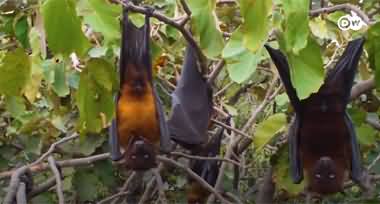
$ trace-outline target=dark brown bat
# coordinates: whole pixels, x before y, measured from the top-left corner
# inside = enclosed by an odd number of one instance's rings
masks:
[[[160,149],[166,152],[170,151],[170,140],[167,126],[159,97],[156,93],[154,85],[152,81],[152,71],[150,51],[149,47],[150,31],[149,15],[146,14],[145,23],[141,28],[137,28],[128,18],[128,12],[126,8],[123,11],[122,34],[122,43],[120,55],[119,71],[120,79],[120,90],[116,98],[116,118],[112,123],[110,130],[110,136],[111,156],[113,160],[117,160],[121,158],[120,145],[125,151],[124,155],[127,168],[135,170],[145,170],[156,166],[156,155]],[[148,12],[153,13],[153,9],[148,8]]]
[[[295,183],[300,183],[303,179],[303,172],[305,169],[309,191],[321,194],[326,194],[335,193],[343,190],[343,183],[348,173],[353,181],[359,182],[362,172],[359,148],[353,124],[346,110],[358,63],[362,52],[364,39],[357,39],[349,43],[342,56],[337,63],[334,69],[329,70],[325,79],[324,83],[317,92],[312,94],[306,99],[300,100],[291,82],[289,66],[286,58],[280,51],[267,46],[266,47],[273,61],[277,68],[286,91],[292,105],[295,111],[295,116],[289,129],[289,133],[288,137],[291,175]]]
[[[212,113],[212,89],[199,71],[198,61],[193,48],[188,45],[186,52],[180,79],[174,92],[172,95],[172,111],[171,116],[168,122],[171,138],[176,142],[188,149],[192,150],[200,145],[204,144],[208,141],[207,133]]]
[[[190,168],[212,186],[214,186],[216,182],[219,172],[220,162],[213,160],[193,160],[190,164]],[[199,183],[191,178],[189,178],[187,190],[187,199],[189,204],[200,204],[205,203],[210,193],[207,189],[203,188]],[[193,152],[193,154],[202,156],[211,157],[215,157],[220,154],[220,150],[222,137],[225,129],[221,127],[210,140],[199,152]]]

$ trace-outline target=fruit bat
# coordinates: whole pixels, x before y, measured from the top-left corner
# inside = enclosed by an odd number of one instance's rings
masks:
[[[348,172],[353,181],[359,182],[362,172],[359,148],[353,124],[346,110],[357,67],[363,48],[364,39],[360,38],[349,42],[341,57],[336,64],[335,68],[328,70],[323,84],[317,92],[312,94],[306,99],[300,100],[297,95],[296,91],[291,82],[289,66],[286,58],[281,52],[266,45],[269,54],[278,70],[281,79],[292,106],[295,112],[295,116],[289,128],[288,136],[291,177],[295,183],[300,183],[303,179],[303,172],[305,171],[308,185],[307,190],[321,195],[339,192],[343,190],[343,183]]]
[[[213,186],[215,185],[219,172],[220,162],[215,160],[192,160],[190,164],[190,168],[210,185]],[[189,184],[187,190],[187,199],[189,204],[198,204],[205,203],[210,193],[207,189],[203,188],[199,183],[191,178],[189,178],[188,181]],[[207,144],[203,146],[201,151],[193,154],[209,157],[215,157],[220,154],[220,150],[222,137],[225,129],[221,126]]]
[[[150,32],[149,14],[145,18],[145,23],[142,27],[138,28],[128,19],[128,10],[124,8],[123,12],[122,27],[122,38],[119,65],[120,89],[115,99],[116,108],[116,117],[113,121],[109,129],[111,156],[112,160],[119,160],[124,156],[126,167],[135,170],[145,170],[156,166],[156,155],[159,150],[166,152],[170,152],[170,138],[161,103],[152,80],[151,59],[149,46]],[[121,154],[120,146],[125,150],[124,155]],[[153,8],[147,8],[151,15],[153,12]]]
[[[199,67],[194,48],[189,45],[186,49],[184,62],[180,79],[172,95],[172,111],[170,119],[168,121],[168,125],[171,137],[173,140],[182,146],[190,150],[198,147],[202,144],[206,143],[208,139],[207,132],[212,112],[212,89],[199,71]]]

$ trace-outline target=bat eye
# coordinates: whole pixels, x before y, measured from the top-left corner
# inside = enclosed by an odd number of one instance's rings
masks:
[[[315,174],[315,177],[319,179],[321,178],[321,175],[319,174]]]
[[[134,155],[131,156],[132,159],[136,159],[136,156]]]
[[[148,153],[147,155],[146,153],[144,156],[145,159],[148,159],[149,157]]]
[[[329,174],[329,178],[332,179],[336,178],[335,177],[335,174]]]

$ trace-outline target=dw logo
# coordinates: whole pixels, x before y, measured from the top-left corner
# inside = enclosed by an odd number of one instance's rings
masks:
[[[355,12],[351,12],[351,15],[345,15],[339,18],[338,23],[338,27],[343,31],[345,31],[351,29],[356,31],[361,29],[363,26],[367,26],[367,25]]]

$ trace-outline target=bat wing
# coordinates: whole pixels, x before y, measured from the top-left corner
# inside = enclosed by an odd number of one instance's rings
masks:
[[[116,118],[114,118],[111,123],[111,125],[109,128],[109,141],[111,158],[113,161],[117,161],[121,159],[122,158],[122,154],[121,154],[119,141],[118,134],[117,123]],[[115,105],[117,101],[117,99],[118,97],[115,97]]]
[[[350,139],[351,151],[351,178],[354,182],[359,183],[361,178],[362,172],[361,160],[360,153],[359,145],[357,141],[356,133],[351,119],[348,113],[346,111],[345,116],[345,122],[348,129]]]
[[[168,122],[171,138],[178,143],[186,148],[192,149],[193,147],[207,142],[207,131],[212,109],[212,91],[206,81],[198,70],[198,64],[194,49],[188,46],[186,52],[184,63],[180,80],[172,96],[172,113]]]
[[[267,50],[277,69],[280,76],[282,82],[285,88],[286,92],[293,107],[297,113],[300,113],[301,109],[301,105],[300,100],[297,95],[296,91],[291,82],[291,78],[290,74],[289,65],[285,56],[281,51],[277,49],[273,49],[273,48],[267,45],[264,46]]]
[[[149,44],[150,40],[150,21],[149,15],[145,15],[145,23],[142,27],[138,28],[129,20],[128,15],[128,11],[125,7],[123,11],[122,34],[122,44],[120,52],[120,62],[119,66],[120,78],[120,84],[124,84],[126,78],[127,72],[129,67],[141,72],[146,72],[149,81],[152,81],[151,60]],[[132,65],[134,66],[127,66]]]
[[[299,143],[300,139],[299,138],[300,120],[299,116],[296,114],[293,119],[290,126],[289,127],[288,135],[289,153],[290,168],[291,176],[293,180],[294,183],[300,183],[303,179],[303,166],[300,153],[300,148]]]
[[[219,174],[219,162],[214,160],[196,160],[193,165],[192,168],[194,171],[212,186],[214,186],[216,182],[218,174]],[[218,130],[204,148],[204,149],[201,153],[202,156],[213,157],[215,157],[220,154],[220,150],[222,137],[224,132],[224,128],[222,127],[218,129]]]
[[[297,95],[296,91],[291,82],[290,72],[288,63],[286,58],[283,53],[279,50],[274,49],[267,45],[265,45],[266,48],[274,63],[275,64],[290,101],[296,113],[294,118],[289,128],[288,135],[289,152],[290,168],[291,176],[294,183],[300,183],[303,179],[303,171],[302,162],[300,157],[299,138],[300,118],[300,114],[302,110],[301,102]]]
[[[165,119],[165,115],[163,109],[161,101],[157,93],[155,87],[153,91],[154,92],[156,105],[157,114],[158,120],[159,118],[160,132],[160,150],[165,153],[167,153],[171,151],[172,150],[172,146],[171,146],[169,130],[168,125]]]
[[[349,42],[345,50],[335,66],[335,68],[330,70],[327,74],[324,85],[326,93],[328,91],[330,92],[335,91],[334,95],[335,94],[340,96],[343,103],[344,107],[349,103],[351,90],[359,61],[363,50],[364,38],[359,38],[350,42]]]

